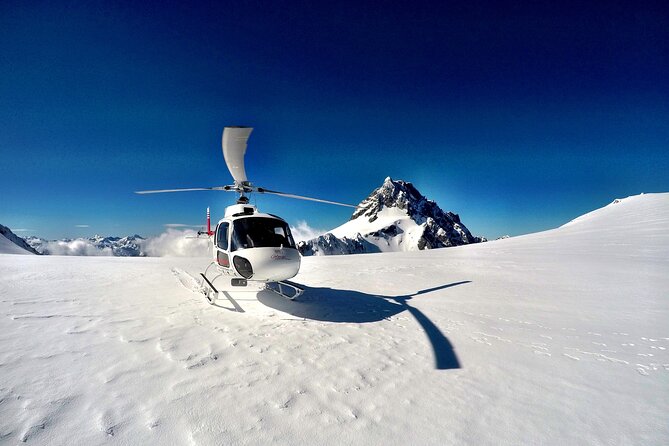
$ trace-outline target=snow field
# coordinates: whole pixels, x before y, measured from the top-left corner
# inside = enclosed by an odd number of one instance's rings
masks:
[[[212,307],[197,291],[197,273],[205,268],[207,260],[166,258],[110,258],[0,255],[0,443],[57,444],[518,444],[667,444],[669,440],[669,274],[669,194],[651,194],[624,199],[553,231],[480,244],[429,251],[304,258],[302,270],[295,280],[307,288],[300,301],[289,302],[271,293],[230,291]]]

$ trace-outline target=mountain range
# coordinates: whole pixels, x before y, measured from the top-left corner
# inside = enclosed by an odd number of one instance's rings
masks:
[[[136,234],[124,237],[94,235],[88,238],[54,240],[47,240],[39,237],[31,236],[27,237],[25,241],[30,247],[38,253],[48,255],[101,255],[131,257],[147,255],[142,251],[142,242],[146,239]]]
[[[318,237],[297,243],[302,256],[349,254],[397,251],[415,251],[478,243],[487,239],[473,236],[457,214],[443,211],[435,202],[424,197],[412,183],[387,177],[384,182],[359,204],[348,222]],[[94,235],[88,238],[49,240],[34,236],[23,239],[1,225],[0,233],[12,246],[6,250],[48,255],[121,256],[127,257],[157,255],[145,238],[136,234],[124,237]]]

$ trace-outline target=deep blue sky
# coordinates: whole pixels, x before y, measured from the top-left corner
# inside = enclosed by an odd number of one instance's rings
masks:
[[[356,204],[389,176],[410,181],[443,208],[458,213],[473,233],[490,237],[549,229],[618,198],[640,192],[669,192],[669,6],[664,2],[580,2],[568,5],[564,2],[462,5],[467,2],[215,2],[193,6],[185,2],[56,2],[1,1],[0,11],[0,223],[49,238],[104,234],[158,234],[166,223],[200,224],[208,204],[216,217],[235,199],[231,194],[209,192],[139,196],[133,190],[229,184],[230,180],[219,146],[224,125],[255,126],[247,154],[247,171],[256,185]],[[304,219],[313,227],[329,229],[349,219],[349,209],[276,197],[258,197],[257,202],[264,211],[280,214],[292,224]]]

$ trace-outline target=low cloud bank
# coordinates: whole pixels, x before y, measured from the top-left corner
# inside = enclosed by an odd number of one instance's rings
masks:
[[[295,241],[296,242],[304,241],[312,239],[327,232],[326,230],[317,229],[313,228],[305,221],[298,221],[296,226],[291,226],[290,229],[292,234]]]
[[[47,241],[43,242],[39,250],[45,254],[54,255],[77,256],[113,256],[113,251],[110,247],[100,248],[88,240],[84,239],[75,239],[77,240]]]
[[[142,250],[145,255],[153,257],[207,257],[209,254],[209,245],[210,241],[207,237],[203,238],[197,238],[197,231],[193,230],[178,230],[170,228],[165,232],[155,237],[148,238],[141,243]]]

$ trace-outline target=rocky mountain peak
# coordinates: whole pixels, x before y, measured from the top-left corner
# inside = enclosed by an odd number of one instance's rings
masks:
[[[361,217],[368,218],[371,223],[377,218],[377,214],[385,208],[390,208],[394,207],[404,211],[409,215],[415,211],[416,204],[425,199],[411,183],[400,180],[394,180],[390,177],[386,177],[382,185],[376,189],[365,199],[360,204],[358,208],[351,217],[351,220]]]
[[[446,213],[433,201],[429,200],[420,193],[412,183],[401,180],[394,180],[390,177],[386,177],[382,185],[376,189],[365,199],[360,204],[358,208],[351,217],[351,220],[361,217],[368,218],[371,223],[376,219],[379,212],[386,208],[390,208],[394,207],[406,212],[406,214],[419,224],[423,224],[430,218],[438,220],[448,219],[459,224],[460,220],[459,216],[450,212]]]
[[[459,215],[443,211],[435,202],[424,197],[412,183],[387,177],[382,185],[361,202],[347,224],[333,230],[339,239],[330,233],[317,239],[301,243],[300,249],[304,255],[345,253],[344,244],[349,253],[372,252],[395,250],[421,250],[475,243],[486,240],[479,237],[474,237],[461,221]],[[399,210],[390,213],[382,211],[393,208]],[[389,214],[393,220],[388,220]]]

